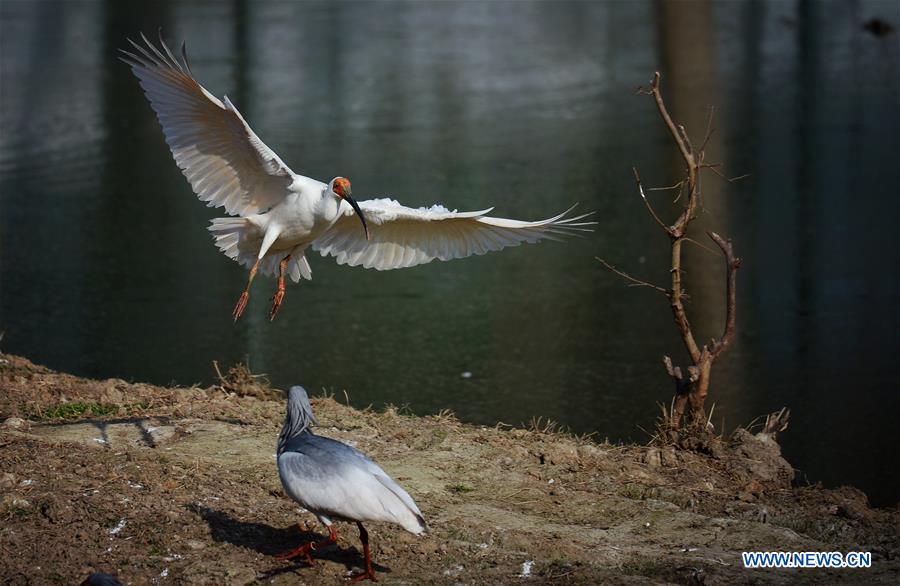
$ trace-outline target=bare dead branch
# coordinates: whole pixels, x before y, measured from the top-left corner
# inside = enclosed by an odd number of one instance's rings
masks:
[[[765,439],[775,439],[778,433],[787,429],[789,424],[790,409],[786,407],[767,416],[763,430],[757,434],[757,438],[761,436]]]
[[[692,165],[693,159],[689,146],[684,140],[678,126],[673,121],[666,107],[659,89],[660,74],[657,70],[654,74],[651,84],[650,89],[648,93],[654,97],[659,112],[675,141],[685,161]]]
[[[707,164],[705,150],[714,132],[715,109],[710,107],[704,136],[699,149],[695,149],[684,127],[673,120],[667,108],[660,89],[660,73],[655,71],[648,89],[638,87],[637,94],[653,96],[659,115],[667,128],[685,164],[687,176],[670,187],[649,188],[645,191],[637,169],[632,169],[639,192],[651,216],[669,235],[671,243],[670,273],[671,287],[666,289],[636,278],[618,269],[602,259],[597,258],[607,269],[617,274],[634,286],[650,287],[667,295],[675,322],[691,362],[685,367],[676,367],[668,356],[662,358],[667,372],[676,382],[676,390],[671,409],[663,415],[672,429],[677,428],[689,408],[695,423],[707,429],[711,418],[704,415],[704,406],[710,384],[712,366],[716,359],[729,345],[735,336],[736,320],[736,273],[741,261],[735,256],[731,242],[712,232],[707,232],[721,252],[726,263],[726,315],[722,336],[701,346],[696,341],[684,304],[688,298],[683,286],[682,243],[688,242],[718,256],[719,252],[687,236],[687,230],[701,204],[701,170],[709,169],[730,182],[744,177],[729,179],[720,171],[721,164]],[[647,197],[646,191],[674,190],[679,190],[674,200],[678,202],[684,194],[683,209],[673,224],[667,225],[657,213]]]
[[[708,235],[719,247],[725,256],[726,266],[726,321],[722,338],[711,345],[711,351],[713,361],[730,344],[734,336],[736,321],[736,272],[741,264],[741,260],[735,257],[731,240],[726,240],[714,232],[709,231]]]
[[[674,366],[670,357],[666,355],[663,358],[663,362],[669,375],[677,380],[683,380],[683,376],[680,367]]]
[[[671,252],[671,287],[669,297],[674,318],[691,359],[695,363],[699,362],[701,351],[694,338],[689,321],[682,300],[683,290],[681,278],[681,245],[684,238],[677,238],[672,241]]]
[[[640,286],[652,288],[668,296],[669,293],[666,289],[645,281],[636,278],[624,272],[619,270],[602,258],[594,257],[600,262],[609,270],[614,273],[631,282],[633,286]]]

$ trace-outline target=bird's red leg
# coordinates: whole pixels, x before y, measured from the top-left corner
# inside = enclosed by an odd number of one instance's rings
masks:
[[[335,526],[333,524],[328,526],[329,533],[329,537],[321,541],[306,543],[293,549],[285,551],[275,555],[276,559],[281,560],[288,560],[301,555],[305,556],[307,561],[311,566],[315,564],[311,554],[317,550],[337,542],[337,535]]]
[[[249,291],[259,266],[261,259],[258,259],[251,268],[247,285],[244,291],[239,298],[233,312],[233,317],[235,322],[240,318],[246,308],[249,297]]]
[[[270,321],[273,321],[280,307],[285,294],[285,282],[284,275],[287,263],[291,260],[291,255],[289,254],[280,261],[279,266],[279,274],[278,287],[272,299],[273,304],[269,316]]]
[[[350,576],[348,582],[349,583],[353,583],[368,579],[376,583],[377,581],[372,565],[368,539],[368,534],[361,522],[357,522],[359,530],[359,534],[363,547],[366,567],[366,571]]]

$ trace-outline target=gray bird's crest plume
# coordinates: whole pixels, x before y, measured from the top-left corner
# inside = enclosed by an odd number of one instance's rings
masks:
[[[311,424],[319,425],[313,414],[310,402],[306,391],[300,386],[292,386],[288,392],[287,411],[285,419],[278,442],[277,454],[281,454],[290,440],[305,432],[313,433],[309,430]]]

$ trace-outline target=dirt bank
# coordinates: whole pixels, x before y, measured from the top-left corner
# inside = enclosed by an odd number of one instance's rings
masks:
[[[859,490],[790,486],[791,471],[772,448],[746,433],[712,448],[709,454],[653,448],[599,444],[545,431],[475,427],[446,416],[412,417],[393,411],[359,411],[327,398],[313,399],[321,433],[365,450],[410,491],[428,520],[431,531],[419,539],[389,525],[369,527],[382,583],[680,583],[703,584],[762,583],[900,583],[900,514],[895,510],[871,510]],[[127,583],[287,584],[340,583],[343,576],[362,562],[354,527],[341,524],[339,547],[322,553],[316,567],[277,561],[273,555],[323,531],[313,518],[282,494],[275,465],[274,446],[284,410],[278,394],[245,378],[223,387],[176,389],[114,380],[96,381],[55,373],[16,356],[0,355],[0,578],[11,584],[74,583],[96,569],[117,574]],[[739,556],[743,550],[873,551],[873,568],[866,570],[744,570]]]

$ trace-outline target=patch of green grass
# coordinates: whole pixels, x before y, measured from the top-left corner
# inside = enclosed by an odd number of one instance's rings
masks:
[[[133,403],[124,406],[126,412],[130,414],[148,409],[150,405],[149,401],[141,401]]]
[[[155,545],[150,547],[147,551],[147,555],[151,557],[163,557],[166,553],[164,549]]]
[[[472,492],[476,489],[471,486],[461,483],[454,484],[448,485],[445,488],[449,491],[458,494],[462,494]]]
[[[634,500],[643,500],[645,497],[645,491],[647,487],[640,484],[632,483],[627,483],[619,489],[619,494],[624,497]]]
[[[86,417],[105,417],[121,413],[132,416],[139,415],[151,407],[150,401],[143,400],[122,405],[107,403],[101,403],[90,401],[79,401],[55,404],[44,408],[21,404],[20,409],[24,416],[32,420],[75,419]]]
[[[28,516],[32,513],[32,509],[19,506],[14,506],[16,507],[11,508],[9,512],[20,518],[23,518]]]
[[[457,541],[472,542],[467,532],[461,528],[455,525],[451,525],[446,528],[445,533],[448,539]]]
[[[622,574],[636,576],[657,576],[665,572],[666,568],[656,560],[650,559],[633,559],[623,563],[621,570]]]
[[[578,565],[578,562],[574,562],[565,557],[560,557],[552,560],[546,567],[545,573],[551,575],[557,574],[571,570],[574,566]]]

